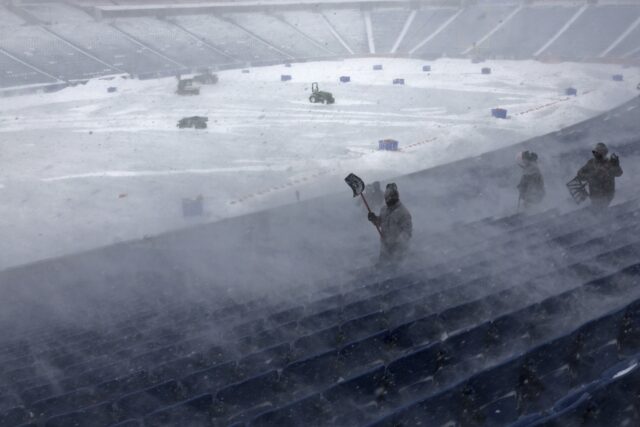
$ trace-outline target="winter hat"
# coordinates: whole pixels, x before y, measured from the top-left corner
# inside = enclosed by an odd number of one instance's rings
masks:
[[[384,193],[385,202],[392,204],[400,199],[399,198],[399,194],[396,183],[390,183],[386,185],[385,195]]]
[[[528,163],[531,162],[536,162],[538,158],[538,155],[534,152],[527,151],[523,151],[519,153],[518,153],[516,157],[516,160],[519,165],[524,166]]]
[[[597,153],[603,155],[601,156],[606,156],[608,152],[608,149],[606,145],[602,142],[598,142],[594,148],[593,153],[595,154]]]

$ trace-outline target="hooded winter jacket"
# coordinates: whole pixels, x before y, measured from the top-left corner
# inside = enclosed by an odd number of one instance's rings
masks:
[[[400,258],[408,249],[410,240],[412,236],[412,218],[410,213],[400,201],[390,206],[386,205],[382,207],[377,222],[380,227],[382,235],[381,240],[381,258],[387,257],[392,258]]]
[[[545,194],[544,180],[536,162],[530,162],[523,167],[522,177],[517,187],[520,193],[520,198],[524,203],[526,205],[538,204],[544,198]]]
[[[581,180],[587,182],[589,187],[589,195],[591,199],[604,199],[610,202],[613,198],[615,193],[615,178],[620,177],[623,173],[618,161],[615,161],[609,158],[604,157],[600,159],[593,158],[588,161],[586,165],[579,170],[577,176]]]

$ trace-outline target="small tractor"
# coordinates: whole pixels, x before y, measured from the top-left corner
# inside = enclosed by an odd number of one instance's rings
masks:
[[[309,98],[310,103],[334,104],[335,100],[333,96],[330,92],[319,91],[317,81],[312,84],[312,93]]]
[[[176,93],[179,95],[199,95],[200,91],[199,87],[195,86],[193,79],[181,79],[178,81],[178,85]]]
[[[177,125],[178,128],[189,128],[202,129],[206,129],[207,127],[208,118],[201,116],[193,116],[191,117],[186,117],[180,120]]]

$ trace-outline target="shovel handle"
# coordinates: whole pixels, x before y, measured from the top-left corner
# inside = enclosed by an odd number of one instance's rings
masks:
[[[372,211],[369,206],[367,201],[362,192],[360,195],[369,213],[372,213]],[[377,223],[373,223],[380,236],[381,238],[382,236],[382,234],[380,229]]]

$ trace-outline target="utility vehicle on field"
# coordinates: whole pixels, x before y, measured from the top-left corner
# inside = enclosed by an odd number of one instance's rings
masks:
[[[312,85],[312,93],[308,100],[312,103],[334,104],[335,100],[333,96],[330,92],[320,91],[318,87],[318,83],[316,81]]]

